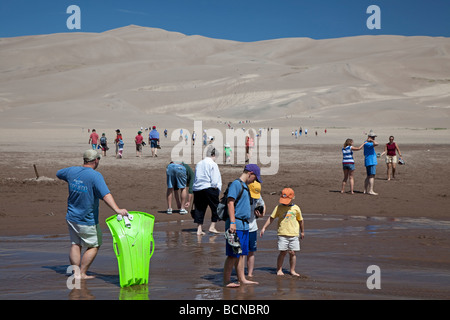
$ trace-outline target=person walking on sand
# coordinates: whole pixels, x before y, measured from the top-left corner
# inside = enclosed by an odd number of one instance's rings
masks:
[[[157,151],[159,144],[160,140],[159,133],[156,129],[156,126],[153,126],[153,127],[149,134],[149,143],[151,148],[152,156],[153,157],[157,157]]]
[[[116,137],[114,141],[115,145],[115,151],[116,157],[118,156],[119,148],[119,141],[122,140],[123,140],[122,133],[121,135],[120,129],[116,129]]]
[[[367,176],[365,180],[364,189],[364,194],[375,195],[379,195],[373,191],[374,187],[374,183],[376,172],[377,160],[377,156],[375,152],[375,146],[378,146],[378,142],[375,141],[376,136],[374,132],[371,130],[368,135],[367,141],[364,145],[365,164]]]
[[[138,131],[136,137],[135,136],[136,152],[136,157],[141,157],[142,153],[142,147],[143,139],[144,139],[142,135],[142,131]]]
[[[396,164],[398,163],[397,151],[401,159],[402,157],[401,152],[396,142],[394,142],[394,136],[390,136],[389,138],[389,142],[386,144],[385,149],[381,156],[385,154],[386,154],[386,158],[385,160],[387,167],[387,181],[391,180],[391,170],[392,172],[392,178],[395,179],[396,168]]]
[[[265,213],[266,207],[261,195],[261,184],[257,181],[252,182],[248,186],[250,192],[251,200],[251,215],[249,220],[249,250],[247,258],[247,267],[248,277],[251,278],[253,277],[253,273],[255,262],[255,254],[257,250],[257,232],[258,230],[257,219],[262,217]]]
[[[236,252],[230,244],[228,238],[226,241],[226,259],[224,264],[223,279],[224,286],[229,287],[238,287],[242,284],[259,284],[256,282],[247,280],[245,276],[245,258],[248,254],[249,248],[249,220],[251,216],[250,194],[248,185],[255,181],[262,182],[260,175],[260,168],[255,164],[247,164],[240,177],[232,182],[228,189],[227,202],[228,214],[229,216],[225,223],[225,228],[229,234],[235,234],[239,240],[240,244],[241,252]],[[231,282],[231,274],[234,266],[238,279],[238,283]],[[236,202],[240,194],[241,196],[237,202]]]
[[[60,179],[68,183],[69,194],[67,204],[67,208],[66,219],[69,230],[70,238],[72,244],[70,249],[69,258],[71,265],[79,267],[79,274],[76,269],[75,278],[88,279],[94,277],[87,275],[87,271],[94,260],[102,243],[102,233],[99,224],[99,199],[101,199],[118,215],[127,215],[128,211],[118,207],[112,195],[109,190],[101,173],[96,170],[102,155],[91,149],[84,152],[83,157],[83,165],[65,168],[57,171],[56,176]],[[83,246],[87,248],[83,255],[81,254]]]
[[[277,205],[260,232],[260,236],[263,236],[267,227],[276,219],[278,219],[278,246],[279,254],[277,260],[277,275],[284,275],[282,268],[283,262],[286,255],[289,251],[290,274],[294,276],[300,276],[295,270],[296,264],[296,251],[300,251],[300,243],[299,238],[304,240],[304,222],[300,208],[291,201],[295,199],[294,189],[289,188],[284,188],[282,191],[278,207]]]
[[[219,197],[222,185],[222,181],[219,168],[215,160],[218,155],[218,151],[211,144],[207,149],[205,158],[196,164],[193,188],[195,209],[193,215],[194,221],[197,225],[197,235],[204,235],[202,228],[206,211],[208,207],[211,209],[211,223],[209,231],[213,233],[219,233],[216,229],[216,223],[218,220],[217,211],[217,207],[219,203]]]
[[[224,150],[226,158],[226,164],[231,163],[231,155],[232,151],[231,147],[229,143],[226,143],[224,146]]]
[[[195,131],[193,131],[192,136],[192,145],[195,145],[196,135]]]
[[[102,137],[100,139],[100,143],[103,157],[104,156],[106,156],[106,151],[109,149],[107,145],[107,139],[105,133],[102,133]]]
[[[245,143],[246,149],[246,158],[245,162],[249,162],[250,158],[252,157],[252,153],[254,146],[254,140],[251,134],[249,133],[246,137]]]
[[[90,135],[88,144],[91,144],[93,150],[96,150],[98,145],[98,141],[99,137],[95,129],[92,129],[92,133]]]
[[[123,155],[123,151],[124,145],[123,139],[119,139],[118,143],[117,144],[118,148],[118,152],[116,158],[121,159],[122,159]]]
[[[366,142],[364,142],[361,146],[357,147],[353,147],[353,139],[347,139],[344,144],[343,149],[342,147],[343,160],[342,160],[344,176],[342,183],[341,193],[345,193],[345,187],[348,180],[350,181],[350,190],[351,194],[354,194],[354,178],[353,174],[355,169],[355,166],[353,156],[353,151],[357,151],[361,150]]]

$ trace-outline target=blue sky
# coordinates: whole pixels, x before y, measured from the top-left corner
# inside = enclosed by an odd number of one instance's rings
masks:
[[[195,34],[213,38],[243,41],[255,41],[278,38],[295,37],[307,37],[315,39],[334,38],[361,35],[377,35],[384,34],[414,36],[439,36],[450,37],[450,0],[289,0],[40,0],[0,0],[0,37],[6,37],[67,32],[100,32],[133,24],[179,32],[189,35]],[[81,30],[69,30],[65,24],[70,15],[65,10],[71,5],[78,5],[81,10]],[[372,15],[365,12],[370,5],[377,5],[381,11],[380,19],[381,29],[369,29],[366,24],[367,19]]]

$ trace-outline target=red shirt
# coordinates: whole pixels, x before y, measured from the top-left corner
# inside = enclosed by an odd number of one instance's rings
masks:
[[[92,144],[97,144],[99,136],[98,135],[96,132],[92,132],[94,133],[91,133],[90,138]]]
[[[141,135],[137,135],[135,138],[136,145],[137,144],[142,144],[143,138],[143,136]]]
[[[395,142],[391,144],[389,143],[386,144],[387,148],[387,155],[390,156],[395,156],[396,154],[396,146]]]

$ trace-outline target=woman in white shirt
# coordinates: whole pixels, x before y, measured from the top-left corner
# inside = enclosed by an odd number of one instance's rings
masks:
[[[195,177],[193,187],[195,209],[193,213],[194,223],[198,224],[197,233],[199,235],[204,235],[202,228],[206,211],[209,206],[211,210],[211,224],[208,232],[219,233],[216,229],[216,222],[218,221],[217,212],[217,208],[219,201],[219,197],[222,185],[222,180],[218,165],[214,160],[218,156],[218,152],[212,145],[208,147],[206,157],[198,163],[197,163],[195,171]]]

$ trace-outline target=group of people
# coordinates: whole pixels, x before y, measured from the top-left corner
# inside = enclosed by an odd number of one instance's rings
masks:
[[[353,141],[351,138],[346,140],[342,149],[343,159],[342,161],[344,177],[342,183],[341,193],[344,193],[347,182],[348,180],[350,184],[350,193],[354,195],[354,179],[355,163],[353,157],[353,151],[358,151],[364,148],[364,160],[366,171],[366,178],[364,184],[364,194],[375,195],[379,195],[374,190],[374,184],[376,172],[376,167],[378,163],[377,158],[385,154],[386,154],[387,180],[391,180],[391,172],[394,179],[395,177],[397,163],[404,163],[402,159],[401,160],[402,155],[398,145],[394,140],[393,136],[389,136],[389,141],[385,146],[383,153],[377,155],[374,148],[380,144],[374,139],[378,136],[371,130],[368,134],[367,140],[358,147],[353,146]]]
[[[100,172],[96,171],[102,157],[95,148],[84,151],[82,166],[76,166],[60,169],[55,176],[68,183],[68,194],[66,221],[68,226],[71,244],[69,255],[70,264],[80,267],[75,269],[75,278],[84,279],[93,278],[86,273],[95,258],[102,243],[102,234],[99,224],[99,199],[103,200],[117,215],[128,216],[128,210],[121,208],[117,205]],[[224,264],[223,277],[224,285],[228,287],[237,287],[243,284],[257,284],[257,282],[248,280],[245,274],[245,264],[247,264],[248,277],[253,277],[258,228],[256,220],[265,214],[266,207],[261,195],[261,180],[260,168],[255,164],[246,164],[240,176],[229,184],[226,200],[229,215],[225,223],[226,232],[234,238],[226,237],[226,259]],[[195,172],[187,164],[180,162],[171,162],[166,169],[168,191],[167,189],[168,214],[172,214],[171,202],[174,194],[181,214],[185,214],[192,203],[191,213],[199,236],[204,235],[202,228],[207,208],[211,208],[211,221],[210,232],[217,233],[216,225],[218,221],[217,208],[222,187],[221,175],[215,159],[219,154],[211,144],[207,149],[206,157],[196,164]],[[274,220],[278,218],[278,248],[280,252],[277,261],[277,275],[283,275],[282,266],[285,255],[289,252],[290,272],[295,277],[296,251],[300,250],[299,238],[304,239],[304,224],[300,208],[292,202],[295,197],[293,189],[285,188],[282,192],[279,205],[275,208],[259,234],[262,238],[266,229]],[[231,274],[234,267],[236,271],[238,282],[231,282]],[[236,241],[239,241],[239,251],[236,250]],[[82,255],[82,248],[88,249]],[[176,196],[179,190],[182,197]]]
[[[102,155],[106,157],[106,151],[109,151],[108,142],[104,132],[100,138],[96,132],[96,129],[92,129],[89,139],[88,144],[90,144],[93,150],[102,149]],[[160,142],[159,133],[156,129],[156,126],[153,126],[151,131],[150,131],[148,140],[152,153],[152,157],[157,157],[157,149],[160,149]],[[120,129],[116,129],[116,136],[114,140],[115,148],[115,157],[121,159],[123,156],[124,142],[122,134]],[[142,135],[143,132],[140,129],[135,137],[136,157],[141,157],[143,148],[146,144]]]
[[[86,272],[94,260],[102,243],[102,235],[99,225],[99,199],[103,200],[117,215],[128,215],[128,210],[118,207],[101,174],[96,170],[102,157],[97,151],[99,142],[105,156],[107,148],[106,137],[103,141],[93,129],[89,139],[92,148],[83,152],[83,165],[61,169],[56,174],[58,178],[67,182],[69,191],[66,219],[72,244],[69,255],[70,263],[79,266],[79,271],[74,276],[85,280],[91,278]],[[229,215],[225,222],[226,236],[226,257],[223,270],[223,284],[228,287],[237,287],[243,284],[257,284],[257,282],[247,279],[245,272],[246,264],[249,278],[253,277],[258,233],[257,219],[265,215],[266,207],[261,195],[262,182],[260,168],[255,164],[246,164],[240,176],[229,184],[226,193],[226,204]],[[180,214],[188,214],[188,208],[197,227],[197,235],[204,235],[203,226],[207,209],[211,209],[211,224],[208,232],[219,233],[215,225],[219,220],[217,212],[222,185],[221,173],[215,160],[219,153],[213,145],[208,145],[205,158],[196,164],[195,172],[184,162],[170,162],[166,169],[167,183],[167,214],[173,214],[172,199],[175,197]],[[300,250],[300,239],[304,239],[304,221],[299,206],[294,204],[295,194],[291,188],[284,188],[281,193],[279,203],[274,209],[259,233],[261,238],[274,220],[278,218],[278,242],[277,275],[283,275],[282,264],[289,253],[290,273],[298,277],[296,270],[296,252]],[[358,147],[353,146],[353,139],[347,139],[342,149],[344,178],[341,192],[344,193],[347,181],[350,180],[350,192],[354,194],[354,176],[355,164],[352,152],[364,149],[365,166],[367,175],[364,185],[364,193],[375,195],[374,184],[378,156],[386,154],[388,180],[395,177],[396,165],[402,153],[391,135],[383,153],[377,155],[374,148],[380,144],[374,139],[378,136],[371,130],[366,141]],[[156,156],[159,140],[159,134],[154,126],[148,137],[152,148],[152,156]],[[117,154],[122,156],[120,141],[124,142],[121,133],[117,128],[115,141]],[[135,138],[137,155],[142,151],[143,139],[141,130]],[[231,282],[231,274],[234,267],[239,282]],[[239,250],[236,250],[236,241],[239,241]],[[83,246],[88,249],[82,254]]]
[[[224,285],[228,287],[237,287],[243,284],[257,284],[257,282],[248,280],[245,274],[245,265],[247,265],[248,277],[252,278],[255,262],[255,253],[257,249],[257,234],[258,228],[256,219],[263,216],[267,210],[261,195],[261,185],[262,181],[259,167],[255,164],[246,164],[240,177],[229,183],[226,193],[226,204],[229,215],[225,222],[225,228],[228,235],[226,243],[226,259],[224,264],[223,279]],[[191,212],[194,221],[197,225],[197,236],[204,236],[203,226],[206,212],[209,206],[211,213],[211,223],[208,232],[217,233],[216,224],[219,220],[217,212],[222,185],[222,180],[219,168],[215,160],[218,155],[216,148],[211,145],[206,149],[206,157],[195,165],[195,174],[187,164],[171,162],[166,169],[168,190],[167,195],[168,208],[167,213],[172,214],[171,202],[173,193],[177,190],[181,190],[181,201],[177,200],[180,214],[187,214],[186,209],[192,205]],[[278,217],[278,248],[280,252],[277,261],[277,275],[283,275],[282,266],[285,256],[289,252],[290,273],[295,276],[300,275],[295,271],[296,261],[296,251],[300,250],[299,238],[304,238],[304,227],[303,218],[299,207],[292,202],[295,197],[293,189],[285,188],[280,198],[280,204],[274,210],[261,231],[260,236],[262,237],[266,229]],[[231,274],[234,267],[239,282],[231,282]],[[240,244],[238,251],[233,243],[236,236]],[[193,196],[193,201],[186,197],[186,189],[188,184],[189,194]]]

